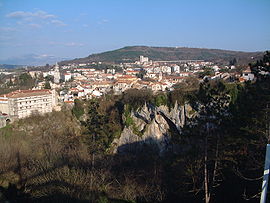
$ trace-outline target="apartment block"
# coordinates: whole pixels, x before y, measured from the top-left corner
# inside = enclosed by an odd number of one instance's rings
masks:
[[[4,95],[0,95],[0,110],[1,112],[17,118],[22,118],[27,117],[34,113],[43,113],[52,112],[53,108],[55,107],[57,103],[55,90],[47,90],[43,89],[45,90],[18,90]]]

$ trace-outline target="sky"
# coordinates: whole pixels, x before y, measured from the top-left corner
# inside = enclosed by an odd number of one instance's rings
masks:
[[[245,51],[264,51],[270,49],[270,0],[144,0],[21,0],[0,0],[0,61],[8,59],[23,57],[52,58],[69,58],[84,57],[90,54],[111,50],[123,47],[136,45],[182,47],[211,48]]]

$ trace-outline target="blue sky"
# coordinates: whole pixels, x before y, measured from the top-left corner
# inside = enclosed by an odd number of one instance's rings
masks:
[[[101,52],[131,45],[166,46],[177,46],[209,48],[249,51],[263,51],[270,48],[270,28],[269,24],[270,16],[270,0],[172,0],[42,0],[0,0],[0,60],[15,57],[31,54],[36,54],[42,57],[55,57],[66,58],[83,57],[93,53]]]

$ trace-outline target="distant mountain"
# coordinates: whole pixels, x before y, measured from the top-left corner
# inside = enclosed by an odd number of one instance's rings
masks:
[[[211,61],[224,64],[228,64],[230,60],[236,59],[238,64],[246,64],[261,58],[263,56],[263,52],[245,52],[225,50],[215,49],[196,48],[178,47],[158,47],[136,46],[130,46],[111,51],[104,52],[102,53],[89,55],[88,57],[82,58],[77,58],[73,60],[63,61],[60,64],[62,65],[70,63],[74,63],[76,64],[83,63],[98,62],[96,61],[112,63],[131,62],[138,60],[140,55],[146,56],[151,60],[157,61],[158,60],[202,60]]]
[[[4,64],[0,64],[0,69],[13,69],[25,67],[22,65],[18,65]]]
[[[29,54],[25,55],[17,57],[9,58],[5,60],[0,60],[0,64],[10,64],[19,65],[32,66],[36,66],[50,64],[54,64],[59,61],[66,60],[65,58],[61,58],[50,55],[45,55],[47,54],[42,55],[32,54]]]

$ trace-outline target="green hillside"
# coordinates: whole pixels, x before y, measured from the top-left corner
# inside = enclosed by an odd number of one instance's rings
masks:
[[[110,63],[133,62],[138,60],[140,55],[148,56],[150,60],[202,60],[211,61],[224,64],[228,64],[232,59],[236,58],[238,64],[246,64],[259,59],[263,56],[263,52],[246,52],[234,51],[215,49],[193,48],[181,47],[158,47],[136,46],[130,46],[111,51],[104,52],[102,53],[89,55],[88,57],[75,59],[73,60],[63,61],[60,63],[61,65],[71,63],[82,63],[99,62],[97,61]]]

